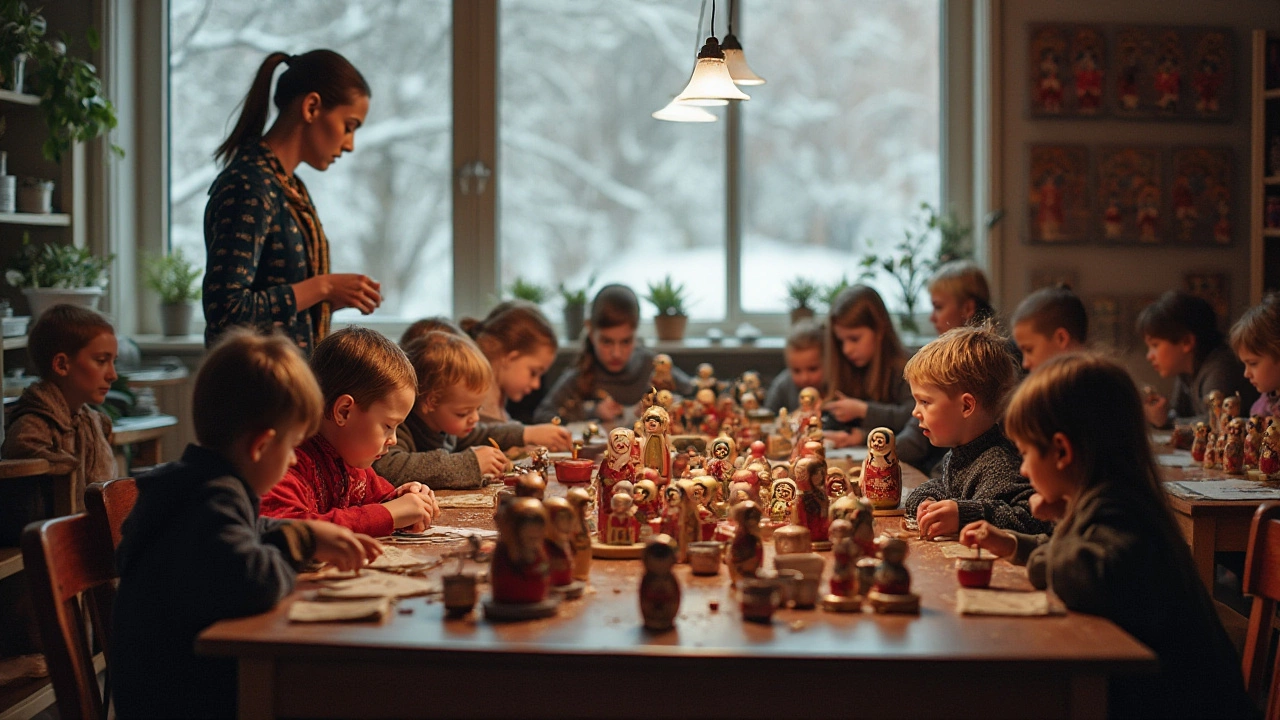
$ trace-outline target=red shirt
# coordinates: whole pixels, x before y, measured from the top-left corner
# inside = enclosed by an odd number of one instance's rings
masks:
[[[320,435],[315,435],[296,449],[297,464],[289,469],[282,480],[261,498],[261,514],[268,517],[328,521],[355,531],[377,537],[391,534],[394,530],[392,513],[380,503],[395,497],[395,488],[371,468],[355,468],[343,461],[332,444]]]

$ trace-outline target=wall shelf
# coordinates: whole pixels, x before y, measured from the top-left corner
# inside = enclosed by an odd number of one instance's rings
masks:
[[[1280,88],[1275,88],[1264,91],[1263,95],[1265,99],[1275,99],[1280,98]]]
[[[71,223],[70,215],[65,213],[0,213],[0,223],[11,224],[45,226],[68,227]]]
[[[27,347],[28,336],[23,335],[22,336],[8,337],[3,338],[3,350],[9,350],[22,349]]]
[[[40,101],[40,97],[36,95],[24,93],[16,93],[12,91],[0,89],[0,102],[7,102],[16,104],[29,105],[33,106],[38,105]]]
[[[23,570],[23,562],[21,550],[15,547],[5,547],[0,549],[0,578],[4,578]]]

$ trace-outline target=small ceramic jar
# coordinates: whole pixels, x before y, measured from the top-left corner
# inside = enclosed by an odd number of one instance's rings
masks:
[[[812,551],[811,533],[808,528],[798,525],[789,525],[776,529],[773,534],[776,554],[807,553]]]
[[[960,585],[969,588],[985,588],[989,586],[992,576],[993,560],[984,558],[958,558],[955,565],[957,572],[957,577]]]
[[[722,543],[714,541],[700,541],[690,543],[688,549],[688,558],[692,574],[702,576],[712,576],[718,574],[721,563],[723,551]]]
[[[777,579],[745,579],[742,584],[741,609],[743,620],[762,623],[770,623],[775,609],[778,607],[781,599]]]
[[[443,600],[446,613],[451,616],[465,615],[473,609],[477,598],[477,578],[475,574],[467,573],[461,573],[454,575],[443,575]]]

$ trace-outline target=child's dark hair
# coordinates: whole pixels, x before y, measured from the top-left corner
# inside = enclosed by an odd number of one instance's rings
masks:
[[[1230,346],[1238,355],[1242,350],[1280,360],[1280,293],[1273,292],[1264,296],[1261,303],[1247,310],[1233,326],[1230,333]]]
[[[522,356],[532,354],[546,347],[554,353],[559,346],[554,329],[543,313],[532,303],[520,300],[512,300],[498,303],[483,320],[464,318],[460,323],[460,328],[474,340],[491,363],[512,352]]]
[[[323,107],[330,109],[353,102],[358,96],[371,97],[371,90],[364,77],[345,57],[331,50],[317,49],[298,56],[280,52],[270,53],[263,61],[242,104],[241,113],[231,133],[216,150],[214,157],[221,164],[228,164],[238,150],[262,139],[269,112],[268,102],[274,71],[282,63],[288,66],[278,79],[273,102],[279,112],[283,113],[294,100],[314,92],[319,95]]]
[[[417,378],[412,365],[402,349],[379,332],[366,328],[353,326],[332,333],[317,344],[312,354],[310,364],[323,392],[325,417],[329,418],[335,402],[343,395],[350,395],[361,409],[367,409],[374,403],[385,398],[396,389],[408,389],[417,396]]]
[[[810,319],[805,319],[793,325],[787,337],[785,346],[787,350],[805,350],[815,348],[820,350],[824,347],[825,328],[822,324]]]
[[[403,349],[413,341],[424,336],[429,332],[436,331],[444,332],[456,335],[462,335],[463,331],[445,316],[432,316],[415,321],[405,330],[400,339],[399,344]]]
[[[226,451],[240,438],[269,430],[281,431],[300,424],[305,427],[304,437],[312,435],[318,430],[322,414],[323,398],[317,380],[295,343],[281,334],[258,335],[251,328],[232,328],[225,333],[205,358],[197,374],[192,397],[194,430],[198,444],[217,451]]]
[[[1197,367],[1224,339],[1218,327],[1218,319],[1212,307],[1206,300],[1182,291],[1172,290],[1164,293],[1153,303],[1141,311],[1136,321],[1137,330],[1141,335],[1176,343],[1191,335],[1196,340],[1195,357]]]
[[[44,311],[39,317],[29,333],[27,346],[29,359],[41,378],[48,379],[53,376],[53,360],[59,354],[65,354],[72,358],[102,333],[114,333],[114,328],[107,318],[97,311],[84,307],[66,304],[57,304]]]
[[[589,320],[591,330],[607,329],[620,326],[638,327],[640,319],[640,308],[638,298],[632,289],[623,284],[611,284],[605,286],[597,293],[592,302]],[[576,389],[579,396],[588,399],[594,387],[594,378],[598,362],[595,349],[588,332],[584,337],[583,343],[584,347],[576,363],[577,376],[576,381]]]
[[[1025,322],[1030,323],[1034,332],[1049,337],[1059,328],[1063,328],[1074,342],[1082,344],[1087,343],[1088,319],[1084,305],[1076,293],[1067,285],[1059,285],[1054,287],[1046,287],[1031,293],[1019,304],[1010,321],[1011,326]]]
[[[826,359],[824,365],[824,376],[827,380],[829,396],[833,397],[837,391],[853,397],[875,402],[890,401],[893,381],[902,372],[907,356],[880,295],[871,287],[859,284],[847,288],[839,293],[831,305],[826,332]],[[880,349],[865,369],[855,367],[842,353],[841,343],[834,333],[837,326],[843,328],[865,327],[880,336]]]

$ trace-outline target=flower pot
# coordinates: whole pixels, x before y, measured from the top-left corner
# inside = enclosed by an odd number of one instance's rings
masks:
[[[190,326],[193,313],[193,305],[189,302],[181,302],[179,303],[166,303],[161,305],[161,315],[163,335],[169,337],[190,335]]]
[[[24,89],[25,68],[27,57],[26,53],[21,53],[13,58],[11,70],[13,74],[7,79],[6,88],[16,93],[22,93]]]
[[[21,183],[17,195],[17,211],[25,213],[48,214],[52,212],[52,194],[54,185],[52,181],[24,179]]]
[[[813,319],[815,315],[814,309],[807,307],[799,307],[797,308],[793,308],[790,312],[790,321],[793,326],[803,321]]]
[[[31,316],[38,319],[41,314],[48,308],[58,304],[71,304],[96,310],[100,296],[104,293],[101,287],[90,288],[24,288],[22,291],[27,298],[31,309]]]
[[[584,322],[585,305],[581,303],[569,303],[564,306],[563,315],[565,334],[568,340],[573,341],[578,339],[581,334]]]
[[[660,315],[654,317],[655,330],[659,341],[681,341],[684,335],[689,318],[685,315]]]

